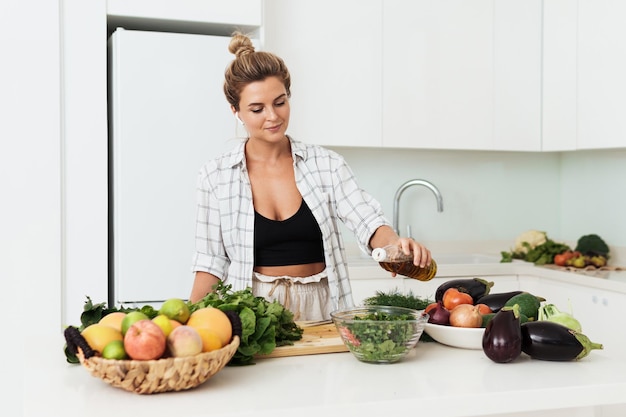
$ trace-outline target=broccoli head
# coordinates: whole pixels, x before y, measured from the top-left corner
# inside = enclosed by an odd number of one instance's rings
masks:
[[[590,235],[585,235],[579,238],[575,250],[580,252],[584,255],[591,255],[589,256],[599,255],[604,256],[608,259],[609,252],[609,248],[602,238],[596,234],[588,234]]]

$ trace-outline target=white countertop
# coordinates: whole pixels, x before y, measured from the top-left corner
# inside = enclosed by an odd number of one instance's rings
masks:
[[[359,362],[349,353],[341,353],[258,360],[255,366],[227,367],[201,386],[190,391],[142,396],[112,387],[92,376],[81,366],[66,363],[62,348],[64,341],[61,332],[43,336],[26,336],[24,357],[37,359],[23,361],[24,393],[24,417],[60,416],[171,416],[175,415],[196,416],[305,416],[336,415],[361,417],[400,414],[414,409],[420,415],[463,416],[496,415],[525,412],[537,416],[536,410],[553,410],[571,408],[593,410],[600,406],[616,404],[622,416],[626,411],[626,350],[618,341],[601,340],[605,350],[595,350],[587,357],[577,362],[551,362],[532,360],[524,355],[512,363],[498,364],[489,360],[481,350],[466,350],[447,347],[434,342],[420,342],[415,350],[403,362],[387,365],[373,365]],[[480,273],[539,273],[544,279],[589,282],[610,287],[626,285],[606,279],[592,278],[541,269],[525,264],[481,267]]]
[[[112,387],[92,376],[82,366],[66,364],[60,349],[47,349],[37,360],[25,362],[25,417],[58,416],[134,416],[139,415],[162,416],[180,415],[191,416],[305,416],[336,415],[361,417],[387,415],[419,409],[421,415],[469,416],[567,408],[586,407],[602,404],[623,403],[626,390],[626,361],[622,348],[608,344],[605,350],[594,352],[582,361],[562,363],[537,361],[522,357],[510,364],[497,364],[491,361],[479,350],[462,350],[437,344],[420,342],[415,350],[404,361],[389,365],[375,365],[358,362],[350,353],[342,353],[260,360],[253,366],[225,368],[204,384],[191,391],[143,396]],[[62,346],[62,339],[50,340],[49,346]]]
[[[437,277],[497,276],[516,275],[523,275],[540,276],[554,280],[567,282],[626,294],[626,270],[609,271],[605,270],[572,272],[565,272],[544,267],[539,267],[527,262],[516,260],[511,263],[467,263],[438,263]],[[386,279],[391,275],[384,270],[373,260],[363,256],[353,255],[348,258],[350,275],[351,279]],[[492,255],[493,260],[500,258]],[[449,258],[454,255],[445,255]]]

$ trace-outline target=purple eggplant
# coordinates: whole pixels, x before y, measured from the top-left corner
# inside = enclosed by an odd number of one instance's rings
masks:
[[[438,287],[435,293],[435,301],[442,301],[445,291],[450,288],[455,288],[462,292],[469,294],[474,301],[488,294],[493,286],[495,282],[490,282],[480,278],[473,278],[469,279],[458,279],[446,281]]]
[[[474,300],[474,304],[484,304],[490,307],[490,308],[494,313],[497,312],[504,307],[507,302],[513,297],[522,293],[524,291],[510,291],[512,292],[498,293],[488,294],[484,296]]]
[[[522,351],[534,359],[552,361],[565,361],[578,360],[587,356],[591,350],[598,349],[603,349],[602,344],[594,343],[585,335],[558,323],[547,321],[534,321],[521,324],[522,344]]]
[[[521,326],[519,316],[519,306],[515,305],[512,307],[504,307],[494,315],[492,319],[488,322],[483,336],[482,343],[483,351],[488,358],[497,363],[507,363],[513,361],[521,355],[522,349],[522,343]]]

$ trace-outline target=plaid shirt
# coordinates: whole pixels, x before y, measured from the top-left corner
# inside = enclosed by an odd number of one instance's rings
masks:
[[[369,240],[378,227],[389,224],[382,212],[380,204],[358,186],[353,173],[343,158],[337,153],[316,145],[308,145],[290,138],[296,185],[306,203],[310,208],[321,229],[331,297],[335,308],[343,308],[353,305],[344,245],[338,226],[338,220],[342,221],[355,235],[361,249],[370,254]],[[238,147],[203,166],[199,173],[197,187],[196,250],[193,259],[192,271],[203,271],[214,275],[231,285],[235,291],[251,287],[254,263],[254,211],[250,181],[247,170],[244,149],[244,141]]]

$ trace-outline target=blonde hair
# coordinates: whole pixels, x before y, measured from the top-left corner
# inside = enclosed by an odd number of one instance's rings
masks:
[[[229,51],[235,55],[235,59],[230,63],[225,72],[224,91],[227,100],[238,112],[241,92],[248,84],[258,81],[262,81],[269,77],[275,76],[284,83],[288,98],[291,95],[290,90],[291,81],[289,72],[283,60],[276,55],[268,52],[259,51],[255,51],[254,45],[249,37],[239,32],[235,32],[229,44]]]

